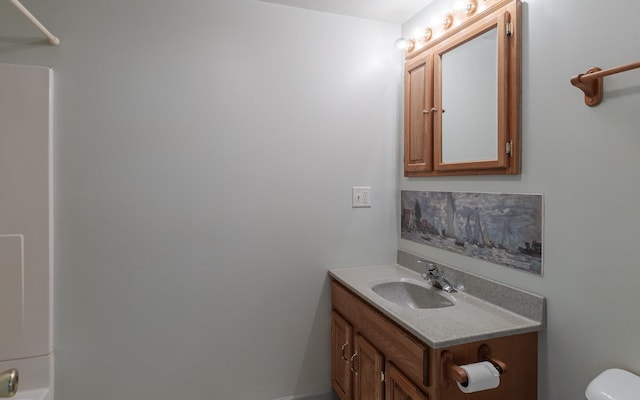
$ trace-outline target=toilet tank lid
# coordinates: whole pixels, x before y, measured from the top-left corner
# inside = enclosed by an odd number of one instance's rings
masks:
[[[590,382],[586,390],[585,395],[588,400],[634,400],[638,399],[638,393],[640,393],[640,377],[627,371],[620,369],[609,369],[604,371]]]

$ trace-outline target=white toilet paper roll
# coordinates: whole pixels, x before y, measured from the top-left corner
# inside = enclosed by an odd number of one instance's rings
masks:
[[[468,379],[466,387],[459,383],[458,386],[461,391],[465,393],[471,393],[484,390],[492,389],[498,387],[500,383],[500,375],[497,369],[489,361],[487,361],[459,366],[466,371]]]

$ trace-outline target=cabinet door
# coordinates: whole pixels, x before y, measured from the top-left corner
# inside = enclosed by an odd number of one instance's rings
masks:
[[[426,53],[407,63],[405,67],[405,92],[404,161],[405,175],[411,172],[427,172],[433,170],[433,145],[432,126],[433,90],[432,85],[433,79],[432,54]]]
[[[354,400],[383,400],[384,396],[384,373],[383,375],[384,360],[382,354],[375,349],[364,337],[358,334],[355,339],[355,352],[352,366],[354,374]]]
[[[350,362],[352,347],[352,326],[337,313],[332,310],[332,335],[331,346],[332,350],[331,361],[331,371],[332,387],[341,400],[351,400],[351,377]]]
[[[509,20],[509,12],[484,17],[467,29],[454,36],[434,49],[434,108],[440,111],[434,114],[434,169],[438,171],[450,171],[496,169],[507,170],[516,151],[512,141],[520,127],[517,118],[519,106],[509,93],[509,77],[518,73],[509,71],[514,66],[509,57],[509,46],[514,41],[513,35],[506,32]]]
[[[385,400],[428,400],[428,397],[423,393],[397,369],[390,363],[386,363],[386,393]]]

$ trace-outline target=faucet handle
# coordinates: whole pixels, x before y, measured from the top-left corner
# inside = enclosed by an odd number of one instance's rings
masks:
[[[421,259],[417,261],[419,262],[417,263],[426,264],[425,266],[426,270],[430,273],[434,273],[433,272],[437,273],[439,272],[438,268],[435,263],[432,262],[427,260]]]

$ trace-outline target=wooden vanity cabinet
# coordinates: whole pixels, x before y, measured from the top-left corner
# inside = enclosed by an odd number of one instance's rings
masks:
[[[341,400],[388,400],[392,399],[403,400],[424,400],[428,398],[425,393],[430,389],[425,383],[428,379],[425,375],[425,362],[428,358],[429,349],[339,283],[332,281],[332,387]]]
[[[332,311],[332,364],[331,375],[333,388],[341,400],[384,400],[384,394],[384,359],[381,353],[374,348],[362,335],[358,334],[354,337],[352,326],[336,312]]]
[[[537,372],[538,336],[537,332],[533,332],[453,346],[435,350],[432,367],[438,370],[434,390],[434,399],[447,400],[537,400]],[[493,356],[504,362],[507,366],[507,370],[500,378],[500,384],[498,388],[468,394],[464,393],[458,388],[456,383],[444,379],[446,373],[443,364],[443,354],[448,352],[452,354],[455,362],[460,365],[481,361],[478,357],[478,350],[484,343],[490,347]]]
[[[332,387],[341,400],[537,400],[537,332],[527,333],[436,349],[432,349],[337,281],[331,280],[332,313],[332,351],[331,371]],[[479,350],[482,345],[488,345],[493,356],[507,364],[507,372],[501,376],[500,386],[495,389],[469,394],[462,393],[455,383],[447,379],[447,370],[443,361],[443,354],[450,353],[455,363],[462,365],[479,361]]]

